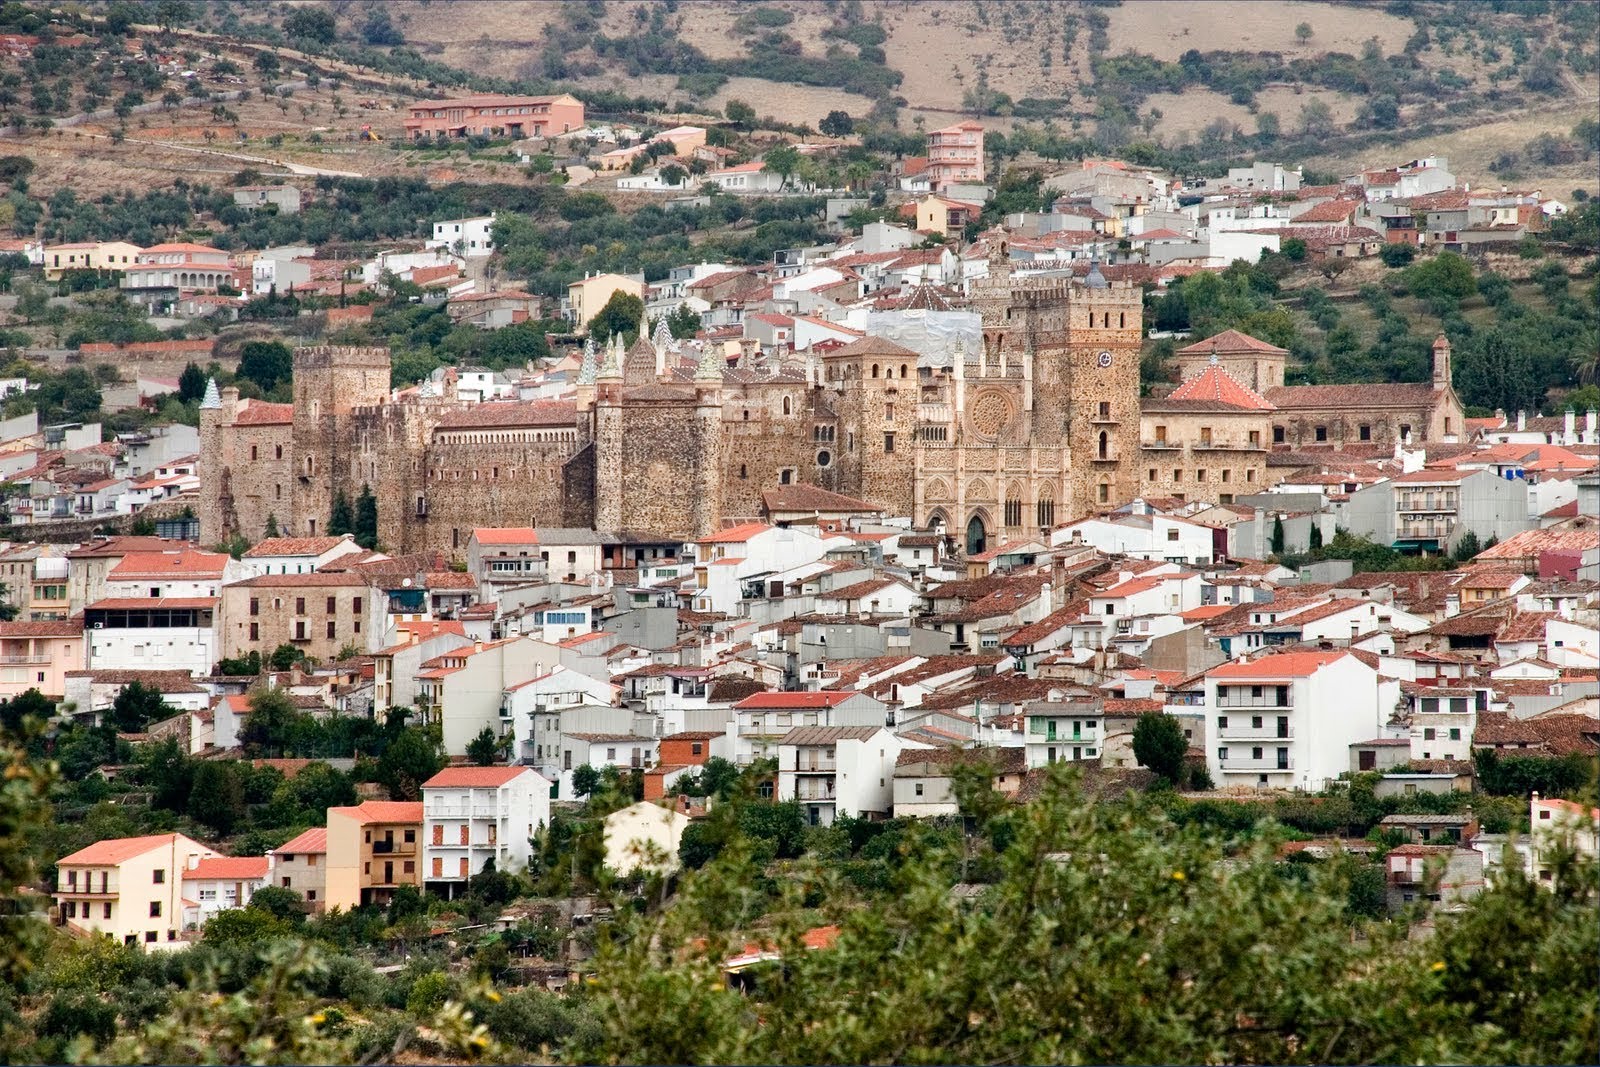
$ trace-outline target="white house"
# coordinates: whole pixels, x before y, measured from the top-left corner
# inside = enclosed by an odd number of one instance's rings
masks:
[[[488,216],[440,221],[433,224],[433,237],[424,243],[426,248],[442,248],[468,258],[489,256],[494,251],[492,230],[496,217],[492,214]]]
[[[1558,849],[1567,848],[1592,862],[1600,855],[1600,809],[1560,799],[1542,798],[1538,792],[1533,792],[1530,799],[1529,876],[1539,882],[1550,882],[1553,878],[1553,860]]]
[[[1050,533],[1051,547],[1075,543],[1091,545],[1103,554],[1120,554],[1146,560],[1156,560],[1203,565],[1213,563],[1215,548],[1213,528],[1179,518],[1151,513],[1089,518],[1057,528]]]
[[[1382,708],[1377,672],[1345,651],[1287,652],[1220,665],[1205,674],[1206,706],[1213,717],[1209,733],[1213,748],[1207,754],[1210,774],[1218,787],[1257,786],[1319,790],[1349,768],[1349,746],[1380,734],[1389,710]]]
[[[363,551],[350,533],[337,537],[278,537],[265,539],[243,552],[241,559],[250,577],[274,574],[299,574],[316,572],[338,558]]]
[[[530,853],[530,840],[541,827],[549,823],[551,782],[530,767],[510,766],[448,767],[422,784],[424,829],[423,872],[427,885],[452,897],[467,888],[471,877],[482,874],[491,861],[496,871],[517,872],[526,869]]]
[[[209,675],[220,654],[216,596],[206,597],[108,597],[85,606],[85,629],[88,636],[87,665],[89,670],[139,668],[143,669],[184,670],[195,676]]]
[[[693,606],[696,611],[749,615],[749,608],[741,602],[782,596],[787,573],[821,558],[828,549],[828,541],[802,530],[752,522],[721,530],[693,544],[695,589]]]
[[[501,717],[509,719],[513,739],[512,758],[538,767],[550,777],[559,758],[564,725],[563,713],[579,708],[593,707],[622,712],[625,719],[632,714],[616,707],[619,687],[562,666],[556,667],[527,681],[510,685],[505,689]],[[620,729],[623,723],[607,721],[603,723],[572,723],[578,729]]]
[[[708,171],[703,179],[714,184],[723,192],[736,193],[775,193],[782,189],[784,183],[781,175],[763,170],[764,164],[758,160],[718,170]]]
[[[809,825],[829,826],[840,816],[861,817],[884,817],[892,810],[894,770],[905,740],[881,726],[817,726],[792,729],[780,741],[777,800],[798,802]]]
[[[778,747],[791,731],[798,728],[847,726],[876,728],[888,724],[888,707],[880,701],[864,693],[840,690],[808,692],[774,691],[754,694],[733,705],[734,716],[730,728],[736,737],[735,762],[744,765],[757,758],[768,758],[778,755]]]
[[[642,801],[612,813],[604,819],[605,865],[619,875],[627,876],[637,870],[670,872],[679,868],[678,850],[682,837],[691,820],[682,812],[646,801]]]
[[[216,856],[200,859],[182,873],[184,924],[186,928],[199,928],[219,911],[247,906],[255,891],[268,884],[271,877],[271,861],[269,857],[237,857]]]
[[[1037,700],[1026,705],[1026,727],[1025,746],[1028,768],[1038,768],[1065,761],[1089,761],[1099,764],[1105,739],[1103,706],[1097,701],[1058,702]]]

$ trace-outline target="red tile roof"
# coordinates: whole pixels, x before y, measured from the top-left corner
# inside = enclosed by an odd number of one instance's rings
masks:
[[[202,880],[250,880],[266,878],[269,872],[269,861],[266,856],[254,857],[228,857],[220,856],[202,859],[192,868],[185,870],[182,875],[183,881]]]
[[[321,555],[345,541],[346,537],[277,537],[265,539],[243,553],[243,558],[256,558],[272,556]]]
[[[74,638],[83,636],[83,620],[81,616],[66,620],[26,622],[22,621],[0,622],[0,638]]]
[[[423,783],[423,788],[472,787],[500,787],[510,782],[532,769],[521,766],[498,766],[478,767],[477,766],[448,767]]]
[[[343,815],[354,818],[361,823],[420,823],[423,818],[423,804],[419,802],[373,801],[369,800],[358,805],[327,809],[330,813],[337,812]]]
[[[221,577],[230,558],[227,554],[190,550],[167,550],[158,552],[136,552],[125,555],[106,577],[110,581],[182,578],[192,580]]]
[[[1348,221],[1361,203],[1358,199],[1335,199],[1314,206],[1291,220],[1297,223],[1334,223]]]
[[[293,424],[293,405],[267,402],[258,400],[242,401],[235,415],[234,424],[241,426],[282,425]]]
[[[172,833],[104,840],[88,846],[58,860],[58,866],[72,865],[113,866],[156,849],[170,847],[179,835]]]
[[[327,850],[327,831],[325,827],[316,827],[307,830],[274,849],[273,853],[278,856],[301,854],[324,854]]]
[[[1346,657],[1347,653],[1343,650],[1328,652],[1298,652],[1264,656],[1252,661],[1223,664],[1206,673],[1208,678],[1228,680],[1239,679],[1274,679],[1292,677],[1309,677],[1325,666]]]
[[[760,522],[747,522],[718,531],[700,540],[700,544],[733,543],[745,543],[755,536],[774,528],[768,524]]]
[[[1214,351],[1220,355],[1245,352],[1270,354],[1286,356],[1287,350],[1277,347],[1234,329],[1229,329],[1178,350],[1175,355],[1209,355]]]
[[[1219,402],[1245,410],[1272,411],[1275,407],[1257,392],[1234,379],[1219,363],[1208,366],[1199,374],[1187,380],[1164,399],[1169,402],[1198,401]]]

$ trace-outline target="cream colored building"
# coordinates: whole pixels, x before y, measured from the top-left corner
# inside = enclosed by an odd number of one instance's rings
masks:
[[[78,935],[103,934],[123,943],[148,949],[169,949],[187,946],[180,938],[184,920],[184,874],[204,860],[220,856],[218,852],[181,834],[167,834],[104,840],[58,860],[56,898],[58,922]]]
[[[610,273],[602,273],[569,283],[565,310],[568,318],[579,331],[585,330],[593,319],[606,305],[615,293],[622,292],[643,300],[644,288],[644,279]]]
[[[367,904],[386,903],[400,885],[422,886],[422,838],[423,806],[421,802],[370,801],[354,806],[327,809],[325,907],[349,910]]]
[[[1142,399],[1140,414],[1141,493],[1146,497],[1169,496],[1184,500],[1229,504],[1238,496],[1267,490],[1267,459],[1274,406],[1254,390],[1236,380],[1220,362],[1213,362],[1197,375],[1187,380],[1167,397]]]
[[[272,884],[293,891],[302,898],[311,912],[316,913],[323,911],[326,905],[327,859],[328,832],[325,826],[309,829],[268,853],[272,861]]]
[[[679,865],[678,851],[681,839],[691,820],[682,812],[647,801],[642,801],[607,815],[604,825],[605,864],[608,868],[619,875],[625,876],[639,870],[662,872],[676,871]]]
[[[68,270],[79,269],[125,271],[134,265],[137,257],[144,249],[124,241],[106,241],[63,244],[45,247],[43,254],[44,277],[48,280],[57,280]]]

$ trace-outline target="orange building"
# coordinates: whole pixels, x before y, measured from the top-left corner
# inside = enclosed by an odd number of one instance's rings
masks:
[[[544,137],[573,131],[585,125],[584,103],[569,94],[552,96],[475,95],[467,97],[417,102],[411,105],[404,126],[407,140],[462,138],[474,136],[522,138]]]
[[[400,885],[422,886],[421,858],[423,806],[421,802],[368,801],[354,806],[327,809],[325,907],[350,909],[367,904],[386,904]]]

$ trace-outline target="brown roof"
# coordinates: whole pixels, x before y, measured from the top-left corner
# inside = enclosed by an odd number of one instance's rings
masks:
[[[843,512],[876,514],[883,512],[882,508],[862,500],[826,490],[810,484],[795,483],[764,491],[762,495],[763,504],[769,512],[808,511]]]
[[[345,541],[345,537],[277,537],[265,539],[243,553],[243,558],[255,558],[271,556],[321,555]]]
[[[1018,773],[1026,769],[1026,751],[1022,746],[988,747],[968,749],[952,747],[905,749],[898,754],[896,762],[897,773],[900,768],[927,764],[940,767],[971,766],[991,765],[997,773]]]
[[[231,589],[243,587],[256,588],[278,588],[292,590],[301,588],[324,587],[363,587],[369,584],[369,576],[359,573],[339,571],[319,571],[300,574],[261,575],[234,583],[225,588]]]
[[[1473,746],[1519,750],[1525,748],[1532,754],[1562,756],[1578,753],[1593,755],[1600,752],[1600,719],[1580,714],[1547,714],[1519,720],[1507,712],[1480,712],[1473,738]]]
[[[828,352],[824,358],[833,359],[844,357],[854,358],[867,357],[884,357],[914,360],[918,358],[918,353],[881,336],[868,336],[837,349]]]
[[[1431,408],[1438,396],[1431,384],[1413,383],[1394,384],[1364,384],[1277,386],[1266,391],[1265,398],[1279,409],[1299,409],[1364,408],[1377,409],[1410,408]]]
[[[1178,350],[1175,354],[1179,356],[1190,355],[1209,355],[1214,351],[1219,355],[1242,353],[1260,353],[1287,356],[1287,350],[1277,347],[1234,329],[1229,329]]]
[[[532,401],[486,401],[447,413],[441,417],[437,425],[439,430],[531,426],[573,426],[577,418],[574,401],[536,400]]]
[[[293,405],[267,402],[258,400],[241,401],[241,407],[236,411],[234,424],[241,426],[264,425],[285,425],[293,423]]]
[[[67,638],[83,636],[83,621],[80,615],[71,619],[50,621],[20,621],[0,622],[0,638]]]
[[[794,728],[782,737],[780,744],[784,746],[833,744],[841,740],[866,740],[872,738],[883,727],[862,727],[840,726],[828,727],[815,726]]]

